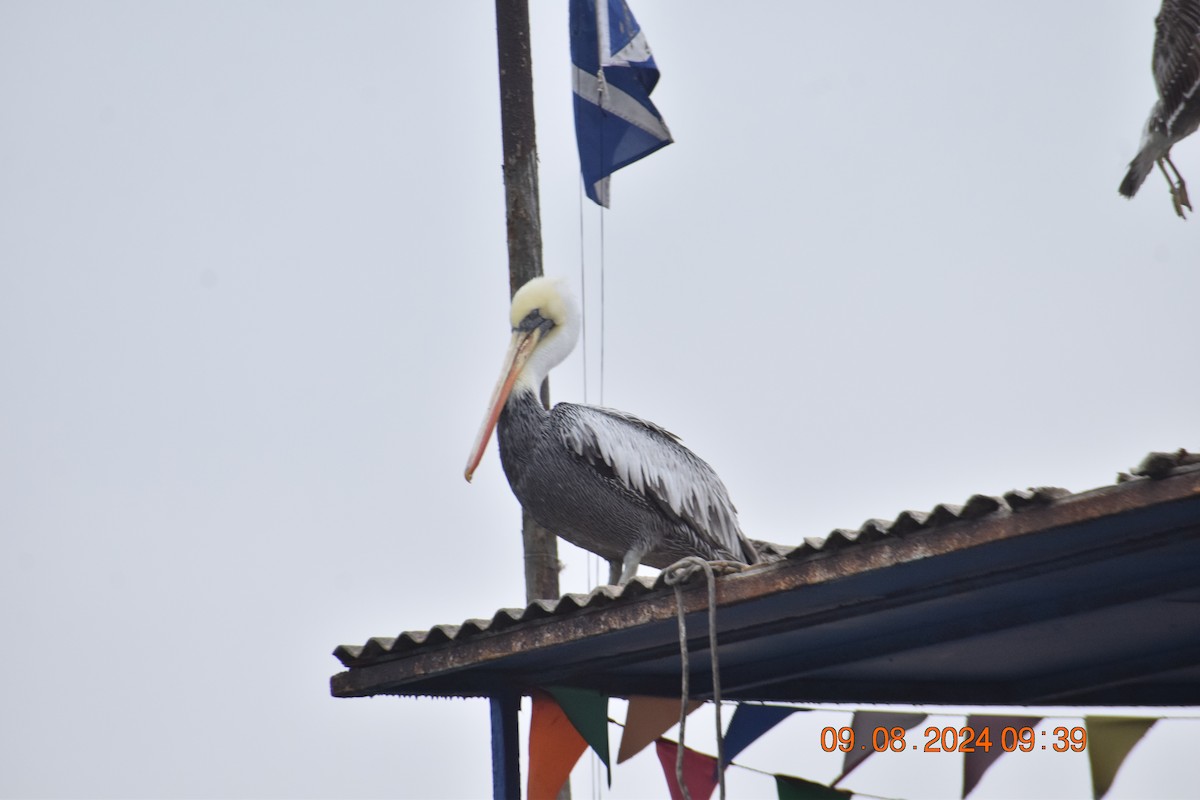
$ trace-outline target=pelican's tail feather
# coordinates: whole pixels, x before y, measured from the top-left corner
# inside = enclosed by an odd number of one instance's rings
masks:
[[[1143,151],[1131,162],[1128,172],[1119,187],[1119,193],[1127,198],[1132,198],[1136,193],[1154,166],[1155,160],[1152,156]]]

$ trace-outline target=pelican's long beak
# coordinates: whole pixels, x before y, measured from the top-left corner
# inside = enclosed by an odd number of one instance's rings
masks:
[[[481,460],[492,433],[513,386],[529,357],[541,339],[541,329],[529,331],[515,330],[505,357],[499,379],[493,391],[486,416],[474,442],[464,474],[469,483]]]

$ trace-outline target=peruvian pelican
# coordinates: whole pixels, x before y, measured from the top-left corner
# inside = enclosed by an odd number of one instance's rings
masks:
[[[557,279],[533,278],[514,294],[511,309],[512,338],[484,420],[470,454],[464,476],[470,481],[482,458],[493,428],[497,429],[501,462],[515,496],[540,525],[578,546],[600,555],[610,563],[610,582],[628,583],[641,563],[661,569],[687,556],[752,564],[760,561],[756,550],[740,531],[735,510],[725,487],[712,468],[680,443],[676,435],[622,411],[562,402],[548,412],[539,400],[538,390],[548,372],[566,358],[576,345],[581,321],[573,298]]]
[[[1155,18],[1156,32],[1152,60],[1153,72],[1159,98],[1152,108],[1146,124],[1141,146],[1119,188],[1119,193],[1131,199],[1156,164],[1167,179],[1176,213],[1183,219],[1185,208],[1192,210],[1183,178],[1169,157],[1173,145],[1200,128],[1200,96],[1196,96],[1200,83],[1200,0],[1163,0],[1159,15]],[[1167,172],[1164,161],[1174,174],[1174,179]]]

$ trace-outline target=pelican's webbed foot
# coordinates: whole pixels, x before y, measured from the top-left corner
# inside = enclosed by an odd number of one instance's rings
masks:
[[[1186,219],[1184,208],[1189,211],[1193,211],[1187,191],[1186,183],[1168,155],[1158,160],[1158,165],[1169,185],[1174,209],[1177,215],[1182,219]],[[1174,175],[1174,179],[1168,172],[1164,163],[1170,166]]]
[[[1188,212],[1193,210],[1188,195],[1186,185],[1181,178],[1173,194],[1175,202],[1175,208],[1178,215],[1182,218],[1186,218],[1182,208],[1187,208]]]

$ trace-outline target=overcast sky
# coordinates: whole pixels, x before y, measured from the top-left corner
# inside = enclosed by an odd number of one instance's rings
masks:
[[[0,686],[0,795],[50,797],[481,797],[491,790],[485,701],[329,698],[332,648],[524,604],[518,511],[492,447],[470,486],[461,472],[507,342],[507,273],[493,4],[486,2],[0,2]],[[1149,67],[1156,0],[829,2],[633,2],[664,76],[654,98],[678,142],[615,176],[601,247],[599,212],[581,199],[571,112],[566,3],[533,0],[532,24],[546,271],[579,285],[582,260],[588,275],[588,397],[579,353],[552,375],[556,400],[600,400],[599,267],[605,270],[603,401],[671,428],[723,476],[749,536],[785,542],[980,494],[1047,484],[1082,490],[1108,483],[1152,449],[1198,448],[1200,221],[1175,218],[1163,178],[1153,173],[1132,202],[1116,194],[1155,94]],[[1193,751],[1198,722],[1161,723],[1135,751],[1109,797],[1184,796],[1200,782]],[[741,757],[749,765],[828,781],[838,766],[816,748],[818,728],[849,716],[794,717]],[[1002,759],[972,797],[1090,796],[1085,756],[1058,756],[1044,770]],[[849,787],[887,796],[957,797],[958,757],[865,767]],[[659,766],[651,750],[615,771],[611,797],[663,796]],[[563,591],[589,589],[588,556],[563,545]],[[1177,146],[1173,159],[1200,197],[1200,137]],[[774,796],[769,777],[732,772],[739,796]],[[576,772],[576,797],[588,797],[586,762]]]

